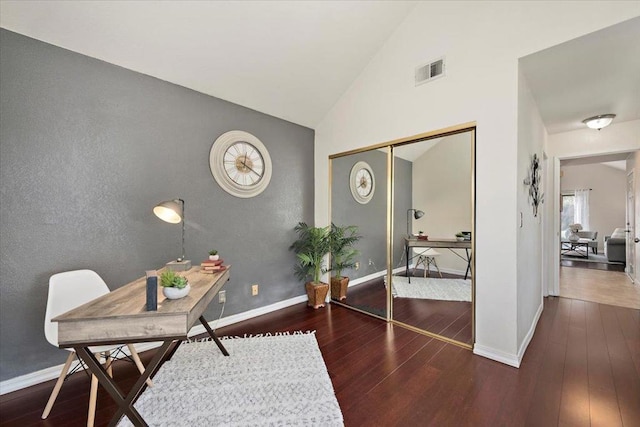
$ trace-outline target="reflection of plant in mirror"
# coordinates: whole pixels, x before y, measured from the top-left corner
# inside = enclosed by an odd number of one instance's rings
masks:
[[[353,268],[355,265],[355,258],[359,252],[351,247],[362,237],[357,233],[358,227],[354,225],[348,226],[338,226],[332,223],[329,235],[331,258],[331,271],[335,272],[334,277],[340,279],[344,269]]]

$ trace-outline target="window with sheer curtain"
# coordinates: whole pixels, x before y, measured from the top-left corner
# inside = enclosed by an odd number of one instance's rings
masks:
[[[581,224],[584,230],[590,230],[589,217],[589,196],[590,190],[586,189],[582,190],[575,190],[575,198],[574,217],[575,223]]]
[[[589,217],[589,194],[590,190],[586,189],[587,190],[577,190],[565,193],[562,196],[561,230],[567,230],[570,224],[581,224],[584,230],[590,230]]]

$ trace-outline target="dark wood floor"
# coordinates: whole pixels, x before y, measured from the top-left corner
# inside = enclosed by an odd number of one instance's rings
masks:
[[[347,426],[558,426],[640,426],[640,311],[562,298],[545,299],[545,308],[520,370],[472,354],[468,350],[433,339],[336,305],[314,311],[301,304],[218,330],[219,335],[239,335],[281,331],[315,330]],[[0,424],[4,426],[83,426],[86,422],[89,382],[83,374],[77,374],[63,388],[48,420],[42,421],[39,417],[53,385],[52,381],[2,396],[0,400]],[[96,426],[106,425],[115,409],[107,394],[100,390]],[[115,374],[123,388],[129,388],[135,379],[135,370],[128,364],[117,365]],[[143,354],[143,360],[148,360],[151,354]]]
[[[472,326],[471,322],[472,312],[471,302],[444,301],[410,298],[393,298],[393,314],[394,320],[467,344],[472,345]],[[349,288],[345,304],[355,307],[382,317],[386,317],[386,298],[387,292],[384,282],[384,278],[380,277],[354,287]],[[464,276],[442,273],[443,278],[462,278]],[[417,269],[413,276],[423,277],[423,270]]]

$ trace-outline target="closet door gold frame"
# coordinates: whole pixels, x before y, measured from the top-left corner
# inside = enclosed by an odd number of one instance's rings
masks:
[[[387,234],[386,257],[387,261],[386,270],[386,283],[391,283],[393,271],[393,254],[394,192],[393,178],[394,174],[394,148],[418,142],[469,132],[471,139],[471,206],[472,210],[471,221],[472,236],[477,236],[475,228],[476,209],[475,196],[475,170],[476,122],[469,122],[463,124],[394,140],[360,148],[330,155],[329,160],[329,218],[332,218],[332,199],[331,195],[333,186],[332,160],[338,158],[369,151],[387,148],[387,204],[386,226]],[[393,319],[393,300],[391,286],[387,286],[386,311],[386,317],[379,316],[332,299],[331,302],[402,327],[472,351],[475,340],[475,306],[476,300],[475,283],[476,237],[473,237],[471,243],[471,275],[472,293],[471,316],[471,344],[465,343],[424,330]]]

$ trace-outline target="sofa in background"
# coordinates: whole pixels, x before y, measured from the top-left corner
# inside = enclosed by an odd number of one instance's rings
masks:
[[[626,263],[626,233],[624,228],[616,228],[613,233],[609,236],[605,236],[605,254],[608,261],[613,262],[619,262]]]

